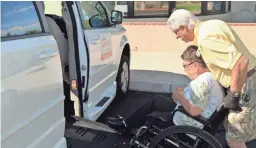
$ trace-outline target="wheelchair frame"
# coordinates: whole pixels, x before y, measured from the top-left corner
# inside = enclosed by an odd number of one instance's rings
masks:
[[[182,132],[182,130],[184,134],[188,134],[189,133],[196,136],[199,137],[205,141],[210,141],[210,145],[214,145],[211,147],[217,148],[221,148],[220,144],[216,138],[214,138],[214,134],[215,134],[222,124],[225,118],[228,114],[228,110],[224,108],[223,104],[222,103],[212,115],[209,119],[207,119],[201,116],[196,116],[194,117],[187,113],[183,107],[181,106],[177,109],[170,113],[156,112],[154,112],[149,115],[149,119],[144,125],[140,127],[132,138],[130,142],[130,146],[132,147],[145,148],[152,148],[156,147],[159,142],[164,139],[166,143],[170,143],[174,146],[179,147],[179,146],[175,141],[179,140],[178,137],[175,137],[174,140],[167,139],[165,138],[172,135],[170,134],[175,134],[175,132]],[[198,128],[190,126],[173,126],[173,117],[176,112],[180,112],[192,118],[200,123],[204,125],[203,129]],[[200,141],[197,137],[195,141],[195,146],[200,143]],[[187,135],[187,137],[191,137]],[[190,130],[191,132],[188,131]],[[197,134],[200,133],[202,134]]]

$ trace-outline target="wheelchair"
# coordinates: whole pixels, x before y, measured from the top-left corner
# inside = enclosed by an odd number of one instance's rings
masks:
[[[225,138],[221,137],[218,141],[218,137],[216,135],[223,136],[225,132],[223,125],[223,121],[228,114],[228,110],[224,108],[222,103],[216,110],[209,119],[199,116],[194,117],[187,113],[183,107],[181,106],[172,112],[167,113],[165,112],[154,112],[148,115],[146,123],[137,130],[132,137],[130,141],[130,147],[133,148],[220,148],[224,147],[220,144],[226,141],[219,142]],[[180,112],[197,121],[203,125],[202,129],[190,126],[181,125],[177,125],[177,126],[173,124],[173,117],[176,112]]]

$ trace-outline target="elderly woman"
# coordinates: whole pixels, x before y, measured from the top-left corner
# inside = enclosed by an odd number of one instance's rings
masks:
[[[206,118],[209,118],[220,104],[223,103],[224,93],[220,84],[215,80],[212,77],[202,58],[196,55],[197,47],[195,46],[190,46],[182,53],[181,57],[183,61],[183,65],[184,69],[188,76],[192,81],[183,89],[178,89],[173,93],[172,100],[161,97],[152,99],[143,105],[136,111],[128,117],[125,118],[120,116],[116,117],[107,117],[107,124],[116,129],[124,129],[135,128],[141,126],[145,121],[146,115],[154,111],[169,112],[173,111],[178,106],[182,105],[184,108],[190,115],[195,116],[201,115]],[[173,119],[173,123],[176,125],[188,125],[197,127],[202,129],[202,125],[194,120],[180,113],[176,113]]]

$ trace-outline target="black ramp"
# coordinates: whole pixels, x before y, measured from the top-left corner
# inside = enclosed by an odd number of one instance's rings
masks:
[[[129,146],[128,141],[129,143],[129,139],[122,136],[118,134],[89,128],[79,126],[75,126],[74,123],[67,123],[66,125],[65,136],[67,140],[67,147],[70,148],[115,148],[113,147],[120,148],[128,148]]]
[[[76,122],[67,122],[66,127],[65,136],[67,140],[68,148],[129,148],[130,137],[125,137],[118,134],[114,133],[109,128],[104,125],[83,119],[75,116],[75,120],[80,120]],[[163,95],[167,97],[171,96],[170,94],[150,93],[146,92],[142,92],[130,91],[125,99],[118,100],[114,100],[98,121],[104,123],[104,118],[108,116],[113,116],[117,114],[124,115],[128,115],[135,111],[139,107],[145,103],[150,99],[157,95]],[[84,126],[82,124],[78,122],[84,122],[88,125]],[[100,128],[94,128],[98,126]],[[101,129],[106,128],[103,130]]]

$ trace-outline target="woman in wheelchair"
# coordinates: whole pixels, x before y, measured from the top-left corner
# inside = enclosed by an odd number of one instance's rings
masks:
[[[171,99],[163,97],[156,97],[143,105],[131,115],[127,117],[123,117],[119,115],[115,117],[107,117],[106,121],[108,125],[115,129],[119,131],[128,130],[132,128],[137,128],[141,126],[145,123],[147,115],[151,113],[156,111],[163,112],[171,112],[175,109],[182,105],[186,112],[192,116],[196,116],[200,115],[208,119],[213,113],[219,105],[223,102],[224,94],[222,87],[216,80],[214,80],[201,56],[196,56],[197,46],[188,46],[181,56],[183,61],[183,65],[184,69],[191,81],[184,89],[178,88],[173,94]],[[181,113],[178,112],[174,115],[172,124],[177,125],[188,125],[200,128],[204,127],[203,125],[189,117]]]

